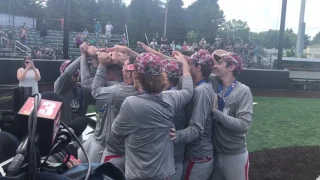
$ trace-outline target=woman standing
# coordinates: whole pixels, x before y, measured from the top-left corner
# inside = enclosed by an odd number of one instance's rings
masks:
[[[36,67],[35,69],[34,63],[31,58],[32,57],[27,56],[23,58],[22,68],[17,69],[17,78],[19,81],[19,86],[28,87],[32,87],[32,94],[38,93],[38,82],[41,78],[39,70]]]

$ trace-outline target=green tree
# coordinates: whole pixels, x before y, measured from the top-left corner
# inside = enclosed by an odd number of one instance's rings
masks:
[[[43,12],[42,10],[45,4],[45,0],[6,0],[2,0],[0,4],[0,13],[4,13],[7,14],[9,13],[9,2],[11,1],[11,14],[16,15],[30,17],[37,17],[41,16]]]
[[[181,0],[169,0],[168,3],[167,31],[167,36],[169,41],[175,40],[177,42],[183,42],[186,36],[188,31],[186,22],[186,18],[185,13],[183,7],[183,1]]]
[[[189,43],[197,42],[198,38],[198,36],[196,32],[192,31],[191,31],[187,33],[187,39]]]
[[[237,38],[239,38],[243,40],[248,41],[248,40],[250,29],[247,23],[247,22],[240,20],[233,19],[229,21],[228,21],[221,26],[221,30],[219,31],[219,35],[225,37],[231,37],[235,42]]]
[[[318,44],[320,44],[320,32],[318,32],[313,39],[312,42],[313,45]]]
[[[162,32],[163,28],[164,10],[163,3],[159,0],[132,0],[131,3],[128,8],[128,26],[130,42],[132,46],[135,46],[137,41],[144,41],[145,39],[145,33],[150,34],[152,34],[152,32]]]
[[[224,17],[223,12],[220,8],[217,2],[217,0],[198,0],[195,2],[186,9],[187,18],[187,22],[189,26],[189,31],[194,30],[198,34],[200,38],[204,37],[207,41],[208,42],[212,43],[217,33],[218,29],[224,21]]]

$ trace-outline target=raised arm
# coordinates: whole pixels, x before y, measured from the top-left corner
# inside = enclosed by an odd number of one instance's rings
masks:
[[[98,65],[97,60],[97,56],[94,54],[99,50],[93,46],[88,47],[87,45],[87,53],[81,51],[85,51],[80,48],[83,59],[82,57],[80,64],[81,83],[81,84],[86,87],[92,88],[92,87],[94,76],[92,76],[96,73],[96,69]],[[92,60],[92,65],[94,72],[94,73],[91,71],[87,60],[90,56]]]
[[[36,68],[33,69],[35,74],[35,79],[36,81],[40,81],[41,80],[41,76],[39,70]]]
[[[112,95],[115,91],[117,87],[116,85],[108,87],[104,87],[105,83],[105,75],[107,70],[106,66],[111,62],[111,58],[108,53],[102,52],[100,54],[99,52],[97,58],[98,56],[99,63],[97,71],[95,77],[93,81],[92,90],[92,94],[93,98],[97,99],[101,99],[110,100]]]
[[[160,57],[162,59],[170,59],[171,57],[165,55],[149,47],[143,43],[139,41],[136,43],[141,46],[145,51],[156,55]]]
[[[192,78],[190,74],[190,70],[187,61],[181,53],[174,51],[173,54],[177,61],[182,64],[183,70],[182,85],[181,90],[177,91],[169,91],[164,94],[168,94],[168,95],[173,103],[174,107],[178,108],[179,109],[185,106],[191,99],[193,95],[193,83]]]
[[[72,85],[71,78],[74,73],[80,68],[80,61],[82,57],[81,56],[78,58],[70,64],[56,81],[55,80],[54,87],[54,92],[60,94],[64,92],[70,88],[72,87]]]
[[[222,124],[227,128],[232,131],[244,134],[248,132],[250,125],[252,121],[253,107],[253,99],[252,94],[248,87],[247,87],[246,91],[240,96],[236,97],[240,98],[238,106],[238,110],[236,113],[236,118],[230,116],[218,110],[214,109],[213,112],[214,116],[212,117]]]
[[[29,64],[23,72],[22,68],[19,68],[17,71],[17,78],[19,81],[23,81],[25,78],[26,74],[28,70],[28,68]]]

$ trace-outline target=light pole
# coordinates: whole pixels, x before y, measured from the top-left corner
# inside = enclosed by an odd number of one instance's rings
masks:
[[[63,55],[64,59],[69,59],[69,28],[70,20],[69,22],[70,14],[70,0],[64,0],[64,22],[63,39]]]
[[[283,51],[284,35],[285,28],[286,14],[287,4],[287,0],[283,0],[282,3],[281,19],[280,26],[279,37],[278,52],[277,65],[277,69],[282,69],[282,61]]]
[[[12,7],[12,0],[9,0],[8,7],[9,5],[8,9],[9,13],[9,26],[11,26],[11,21]]]
[[[164,31],[164,35],[166,35],[167,27],[167,21],[168,7],[168,0],[167,1],[165,5],[165,18]]]
[[[305,14],[306,0],[301,0],[300,17],[299,21],[297,41],[296,48],[296,53],[298,57],[302,57],[301,56],[303,53],[304,45],[305,29],[304,16]]]

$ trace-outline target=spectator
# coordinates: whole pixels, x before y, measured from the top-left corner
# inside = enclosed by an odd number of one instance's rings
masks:
[[[182,47],[180,42],[178,42],[178,44],[176,46],[176,50],[180,51]]]
[[[102,27],[99,21],[98,20],[95,26],[94,27],[94,31],[97,39],[98,38],[99,38],[101,34]]]
[[[156,40],[154,37],[153,40],[150,44],[150,47],[153,49],[157,49],[158,45]]]
[[[80,46],[83,42],[81,34],[78,34],[76,38],[75,37],[75,42],[78,49]]]
[[[215,39],[215,44],[214,42],[215,46],[215,49],[222,49],[223,48],[222,45],[222,39],[218,34]]]
[[[175,41],[173,40],[170,46],[171,46],[171,50],[173,51],[177,50],[176,49]]]
[[[27,33],[26,28],[25,30],[22,26],[20,29],[21,31],[20,38],[20,42],[24,45],[26,45]]]
[[[189,51],[193,51],[192,44],[190,42],[187,47],[188,52]]]
[[[87,38],[89,33],[87,29],[88,28],[85,28],[82,34],[82,35],[84,38],[85,40]]]
[[[233,48],[233,52],[240,55],[241,53],[241,48],[239,43],[237,42],[236,42]]]
[[[255,64],[259,63],[259,58],[260,48],[257,46],[255,46],[253,50],[254,57],[253,62]]]
[[[44,42],[45,40],[46,35],[47,37],[47,25],[44,19],[41,25],[40,23],[40,29],[39,27],[40,31],[40,37],[44,38],[43,39]]]
[[[62,18],[60,19],[61,23],[61,31],[65,30],[64,29],[64,18]]]
[[[199,43],[199,48],[201,49],[205,49],[206,45],[206,41],[203,37]]]
[[[36,67],[35,69],[34,63],[31,58],[32,57],[27,56],[23,58],[22,68],[17,69],[17,78],[19,81],[19,86],[28,87],[32,87],[32,94],[38,93],[38,82],[41,78],[39,70]]]
[[[22,26],[19,28],[22,28],[26,30],[28,30],[25,22],[24,22]]]
[[[184,41],[182,48],[183,51],[187,51],[188,50],[188,46],[186,41]]]
[[[167,44],[167,38],[165,34],[164,34],[162,38],[161,39],[161,46],[166,46]]]
[[[2,44],[2,35],[5,33],[2,31],[2,27],[0,25],[0,44]]]
[[[106,39],[109,39],[107,40],[111,39],[111,34],[113,27],[110,23],[110,22],[109,20],[105,27],[106,33]]]
[[[168,43],[168,39],[165,34],[164,34],[162,38],[161,39],[161,46],[166,46]]]
[[[121,42],[121,44],[127,45],[127,41],[125,36],[123,36]]]
[[[248,62],[248,58],[250,57],[248,57],[249,51],[249,46],[246,42],[243,47],[244,57],[244,61],[247,62]]]
[[[9,28],[6,32],[8,40],[7,44],[7,48],[11,48],[13,44],[14,40],[15,32],[13,27],[9,27]]]

